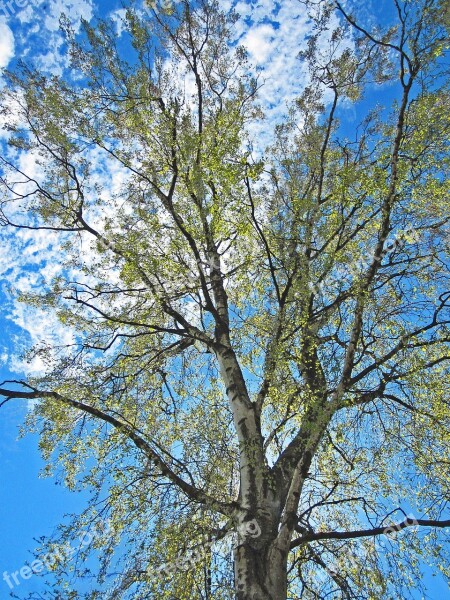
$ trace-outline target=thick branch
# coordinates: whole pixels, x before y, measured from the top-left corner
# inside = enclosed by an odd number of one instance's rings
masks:
[[[417,526],[441,528],[446,528],[450,527],[450,520],[438,521],[440,520],[412,519],[406,518],[405,521],[387,526],[379,527],[371,529],[346,532],[335,531],[323,532],[308,532],[297,538],[291,542],[290,548],[293,549],[304,544],[314,541],[332,539],[342,540],[353,539],[368,537],[373,537],[381,535],[388,535],[394,532],[399,531],[408,527]]]

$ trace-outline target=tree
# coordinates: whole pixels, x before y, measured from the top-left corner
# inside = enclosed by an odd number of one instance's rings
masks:
[[[435,0],[393,1],[382,26],[373,28],[339,2],[305,2],[314,29],[300,58],[309,69],[310,84],[276,128],[270,149],[259,149],[250,127],[262,117],[257,100],[260,81],[249,76],[245,51],[231,41],[237,14],[223,12],[215,1],[181,2],[168,11],[128,9],[121,39],[111,22],[86,23],[79,38],[63,18],[73,69],[63,77],[46,78],[25,64],[9,75],[0,103],[10,131],[9,150],[2,158],[2,223],[9,227],[59,231],[62,251],[57,275],[36,294],[23,294],[20,300],[53,311],[73,336],[73,344],[33,348],[47,368],[42,376],[1,385],[3,400],[36,400],[26,425],[40,432],[43,456],[61,468],[67,487],[94,491],[87,510],[61,531],[60,543],[69,540],[81,526],[109,517],[112,529],[95,537],[101,564],[88,598],[113,598],[224,598],[281,600],[288,598],[405,598],[420,581],[420,562],[432,558],[448,574],[442,534],[448,525],[450,302],[448,255],[448,142],[450,103],[446,66],[448,8]],[[56,587],[64,597],[81,597],[69,588],[67,569],[79,569],[72,561],[55,559]],[[43,173],[31,177],[19,164],[24,152],[37,157]],[[379,88],[395,98],[389,110],[376,104],[374,97]],[[362,117],[358,125],[344,121],[350,105]],[[106,180],[118,172],[122,185],[112,194]],[[232,532],[235,538],[232,560],[223,540]],[[188,570],[176,561],[197,549]],[[118,559],[114,584],[107,575]]]

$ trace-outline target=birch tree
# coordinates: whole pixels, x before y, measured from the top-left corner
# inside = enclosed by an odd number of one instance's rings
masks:
[[[33,401],[24,430],[39,431],[43,456],[69,489],[90,489],[91,502],[38,551],[53,552],[51,590],[31,597],[279,600],[303,598],[404,598],[421,586],[421,565],[429,561],[448,576],[445,528],[449,527],[449,365],[448,144],[450,105],[446,60],[449,14],[445,3],[435,0],[393,1],[380,26],[374,27],[359,9],[337,2],[305,2],[313,31],[299,59],[299,69],[308,67],[309,84],[275,129],[270,148],[260,148],[252,127],[263,119],[258,101],[259,86],[274,84],[251,76],[245,50],[232,41],[238,16],[209,0],[144,11],[129,5],[120,39],[113,22],[84,23],[83,35],[76,36],[63,18],[72,68],[62,77],[45,77],[25,63],[9,74],[0,107],[9,133],[9,148],[1,156],[1,223],[6,227],[58,232],[61,251],[54,278],[19,300],[54,313],[74,338],[71,345],[37,346],[29,351],[30,360],[38,356],[46,368],[40,376],[1,384],[2,402]],[[77,550],[77,561],[60,549],[81,530],[107,520],[91,544]],[[24,171],[20,158],[33,155],[41,166],[38,177]],[[107,178],[119,172],[122,184],[112,193]],[[74,578],[89,578],[89,592],[78,591]],[[91,553],[98,554],[98,570],[84,562]],[[344,121],[353,105],[357,119]],[[383,107],[383,94],[395,100]]]

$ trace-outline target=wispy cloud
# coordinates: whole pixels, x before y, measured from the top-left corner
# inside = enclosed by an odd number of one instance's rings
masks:
[[[3,21],[5,20],[0,20],[0,68],[5,68],[13,57],[15,48],[14,37],[13,33],[9,26]]]
[[[307,40],[312,31],[312,24],[303,4],[296,0],[280,0],[276,2],[269,0],[228,0],[222,4],[225,8],[234,9],[241,17],[234,30],[236,42],[247,48],[249,59],[249,69],[259,80],[261,87],[258,96],[261,107],[266,115],[265,122],[252,124],[251,136],[257,143],[262,149],[273,141],[273,127],[282,121],[293,101],[298,98],[310,81],[308,70],[299,58],[299,53],[306,49]],[[337,19],[330,22],[331,30],[337,23]],[[322,43],[328,44],[325,38]]]

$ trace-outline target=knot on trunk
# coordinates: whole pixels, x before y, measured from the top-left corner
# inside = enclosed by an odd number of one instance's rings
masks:
[[[267,544],[273,541],[277,533],[277,528],[272,513],[266,509],[256,509],[255,511],[247,512],[240,518],[236,527],[237,535],[237,545],[247,545],[255,549],[259,549],[267,546]]]

